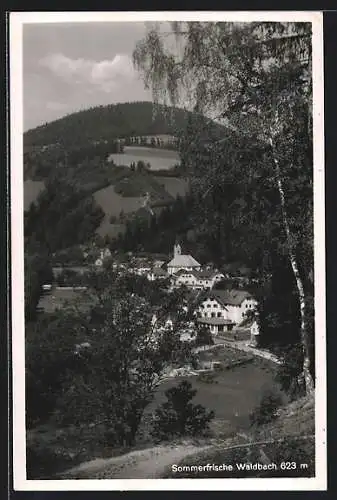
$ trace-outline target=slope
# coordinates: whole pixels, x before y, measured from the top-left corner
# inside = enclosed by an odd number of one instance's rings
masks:
[[[220,441],[218,439],[188,440],[168,444],[131,452],[121,456],[107,459],[98,459],[84,463],[60,475],[62,479],[81,479],[85,478],[96,479],[174,478],[183,477],[247,477],[247,471],[223,472],[219,473],[211,472],[173,472],[171,467],[174,463],[180,466],[186,465],[225,464],[245,463],[257,461],[267,465],[273,461],[279,466],[279,470],[275,470],[259,472],[253,471],[253,478],[262,475],[272,477],[279,475],[283,477],[296,476],[311,477],[314,473],[314,403],[313,399],[306,397],[292,403],[280,410],[278,418],[273,422],[260,428],[257,432],[245,435],[236,435]],[[300,470],[284,471],[281,467],[281,462],[298,460],[300,465],[299,458],[308,466]]]
[[[182,109],[162,106],[155,107],[152,102],[134,102],[132,103],[123,103],[100,106],[77,112],[25,132],[24,137],[24,143],[26,150],[33,147],[54,144],[60,144],[73,147],[95,141],[109,141],[114,138],[154,135],[171,135],[175,136],[185,129],[188,117],[194,114]],[[223,133],[224,129],[219,125],[213,125]]]

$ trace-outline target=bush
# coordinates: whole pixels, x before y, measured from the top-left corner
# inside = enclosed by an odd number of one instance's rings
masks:
[[[289,396],[291,400],[293,400],[305,395],[305,387],[299,383],[303,365],[303,352],[301,344],[296,344],[275,352],[282,361],[278,368],[276,375],[276,380],[282,388]]]
[[[251,426],[256,427],[269,423],[277,417],[277,411],[283,403],[282,398],[280,395],[270,391],[266,391],[262,396],[260,404],[251,412],[250,417]]]
[[[197,391],[193,389],[191,383],[187,381],[182,381],[178,386],[168,389],[165,393],[167,401],[160,406],[155,412],[155,419],[153,428],[151,433],[154,438],[158,440],[165,440],[180,436],[194,436],[205,433],[209,427],[209,423],[215,416],[213,411],[208,411],[202,406],[198,404],[194,406],[191,402]]]
[[[195,342],[197,347],[198,346],[213,345],[214,341],[211,333],[209,329],[210,328],[204,327],[206,326],[201,326],[198,330]]]

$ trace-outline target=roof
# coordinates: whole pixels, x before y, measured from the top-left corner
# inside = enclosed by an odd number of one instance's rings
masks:
[[[180,276],[185,274],[189,274],[194,276],[197,279],[211,279],[215,276],[219,274],[223,274],[218,271],[211,270],[207,270],[199,271],[194,269],[194,270],[187,271],[183,269],[182,269],[175,273],[175,276]]]
[[[156,276],[165,276],[165,277],[167,276],[167,272],[163,269],[160,267],[154,267],[152,270],[152,274],[154,274]]]
[[[253,299],[252,295],[248,291],[240,290],[233,289],[231,290],[213,290],[207,294],[207,297],[214,298],[219,301],[223,306],[227,305],[240,306],[245,299]]]
[[[167,274],[162,268],[156,267],[158,268],[154,268],[153,271],[152,271],[154,275],[159,276],[167,276]]]
[[[200,263],[195,260],[191,255],[187,255],[181,254],[176,256],[168,263],[168,267],[200,267]]]
[[[198,318],[198,322],[203,324],[216,325],[228,325],[233,324],[235,323],[231,320],[223,318]]]
[[[215,276],[219,274],[223,274],[218,271],[212,270],[195,271],[197,270],[193,271],[194,275],[199,279],[210,279]]]

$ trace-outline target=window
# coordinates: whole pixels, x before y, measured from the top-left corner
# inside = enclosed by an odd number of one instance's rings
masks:
[[[214,308],[217,308],[219,306],[217,305],[219,304],[215,303],[213,304]]]
[[[217,317],[221,317],[222,316],[221,312],[218,312],[217,315]]]
[[[215,313],[213,311],[211,314],[212,319],[213,318],[215,317]]]
[[[207,308],[210,308],[211,306],[211,304],[207,304]]]

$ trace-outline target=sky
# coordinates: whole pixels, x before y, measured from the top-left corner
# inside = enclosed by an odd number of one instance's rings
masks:
[[[152,100],[151,91],[145,90],[141,77],[132,66],[132,53],[136,42],[145,36],[146,28],[145,23],[140,22],[119,23],[62,23],[24,24],[23,29],[23,87],[24,131],[76,111],[94,106],[120,102]]]

